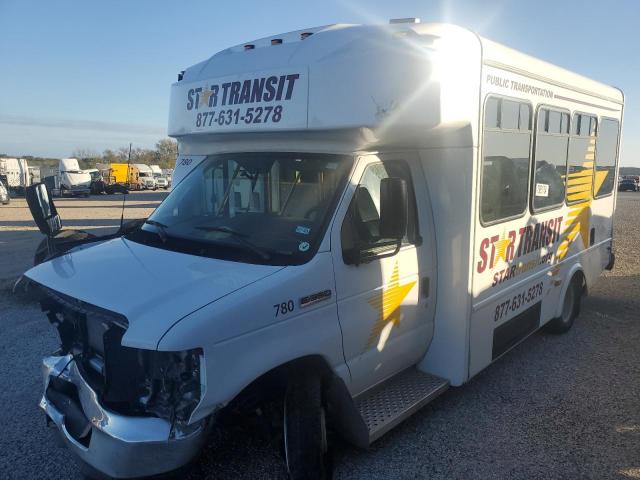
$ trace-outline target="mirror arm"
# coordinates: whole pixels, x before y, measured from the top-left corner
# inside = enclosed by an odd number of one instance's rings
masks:
[[[402,243],[402,239],[398,239],[396,245],[395,249],[391,252],[389,252],[385,254],[374,256],[371,260],[377,259],[381,259],[390,257],[394,256],[400,251]]]
[[[385,254],[375,255],[363,259],[361,253],[362,250],[361,245],[359,247],[354,249],[354,253],[350,254],[350,261],[347,263],[356,266],[363,264],[369,263],[375,260],[382,259],[394,256],[400,251],[402,244],[402,239],[398,239],[394,250]]]

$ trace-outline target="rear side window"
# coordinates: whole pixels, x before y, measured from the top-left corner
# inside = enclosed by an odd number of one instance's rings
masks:
[[[523,214],[527,207],[527,202],[529,178],[531,130],[531,106],[527,103],[495,97],[487,99],[485,110],[482,169],[481,204],[481,220],[485,223],[494,223]]]
[[[568,187],[566,191],[566,198],[568,203],[576,203],[590,199],[592,194],[591,189],[593,182],[593,170],[595,155],[595,149],[597,125],[597,120],[595,116],[575,113],[573,117],[568,155]]]
[[[534,160],[534,177],[532,191],[532,205],[534,211],[545,209],[561,205],[565,198],[565,183],[567,168],[567,157],[569,140],[568,127],[569,117],[568,113],[548,108],[539,108],[535,139]]]
[[[619,131],[619,121],[605,118],[601,122],[596,145],[596,178],[594,184],[594,195],[598,197],[607,195],[612,192],[614,185],[615,169],[617,158],[617,150]]]

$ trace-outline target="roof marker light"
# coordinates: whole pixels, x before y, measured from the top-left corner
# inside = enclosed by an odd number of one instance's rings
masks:
[[[300,39],[303,40],[313,35],[313,32],[304,32],[300,34]]]
[[[283,43],[283,40],[280,38],[276,38],[271,40],[271,45],[279,45]]]
[[[251,50],[255,49],[255,45],[253,44],[245,44],[244,46],[244,50],[247,51],[247,50]]]
[[[420,18],[414,17],[408,17],[406,18],[402,18],[390,19],[389,23],[392,24],[412,23],[415,24],[421,23],[421,22]]]

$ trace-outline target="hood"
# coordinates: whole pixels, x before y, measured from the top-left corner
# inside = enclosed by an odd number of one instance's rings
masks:
[[[247,264],[201,257],[159,249],[135,243],[120,237],[98,244],[82,247],[62,256],[36,266],[25,273],[26,277],[51,289],[90,304],[125,315],[129,322],[129,327],[123,339],[123,345],[140,348],[155,349],[162,336],[173,324],[190,313],[235,291],[275,273],[285,267]]]
[[[79,187],[84,186],[88,187],[91,182],[91,175],[88,173],[79,173],[61,172],[60,179],[61,183],[67,188]]]

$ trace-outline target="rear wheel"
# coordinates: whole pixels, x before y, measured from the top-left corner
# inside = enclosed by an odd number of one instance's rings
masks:
[[[572,326],[575,319],[580,313],[580,305],[583,287],[583,280],[581,275],[574,275],[568,287],[563,300],[562,311],[560,316],[555,318],[548,322],[545,328],[548,332],[558,334],[567,332]]]
[[[331,478],[331,466],[329,460],[325,410],[322,400],[322,386],[320,378],[316,376],[312,376],[294,381],[288,387],[284,404],[284,450],[286,467],[290,479],[295,480],[305,479],[325,480]]]

